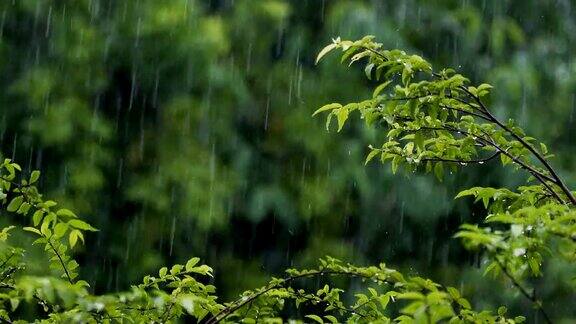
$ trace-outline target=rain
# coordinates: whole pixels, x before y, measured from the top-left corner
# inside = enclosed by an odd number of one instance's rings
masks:
[[[103,322],[198,323],[242,322],[355,323],[387,322],[442,323],[454,318],[464,322],[507,319],[511,323],[570,323],[575,321],[576,154],[576,10],[573,1],[331,0],[5,0],[0,2],[0,137],[0,175],[0,322],[98,323]]]

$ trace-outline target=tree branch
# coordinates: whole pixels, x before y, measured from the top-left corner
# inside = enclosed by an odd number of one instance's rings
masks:
[[[519,290],[521,294],[529,300],[538,310],[542,314],[544,318],[547,323],[552,324],[552,322],[549,316],[543,307],[542,303],[536,297],[534,293],[530,294],[516,279],[507,269],[503,263],[496,257],[495,260],[498,264],[502,271],[509,279],[515,287]]]
[[[498,120],[488,109],[484,104],[479,97],[473,94],[464,87],[462,87],[465,92],[475,100],[490,120],[508,133],[515,139],[522,144],[525,148],[529,150],[533,155],[547,170],[551,175],[553,179],[553,183],[560,187],[563,192],[568,198],[572,205],[576,205],[576,199],[572,193],[556,172],[544,157],[538,152],[534,149],[532,145],[525,141],[522,137],[517,134],[511,129]]]
[[[256,292],[249,297],[240,299],[230,304],[229,306],[207,320],[206,324],[210,324],[219,323],[240,308],[272,290],[283,286],[295,280],[309,277],[313,277],[325,275],[341,275],[353,277],[362,277],[390,284],[387,280],[375,278],[357,273],[343,271],[327,270],[319,270],[294,276],[290,276],[283,279],[282,281],[267,287],[258,292]]]

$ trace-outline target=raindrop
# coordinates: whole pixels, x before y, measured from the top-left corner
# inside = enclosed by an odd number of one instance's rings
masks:
[[[174,240],[176,225],[176,217],[173,217],[172,219],[172,223],[170,235],[170,243],[169,252],[169,256],[172,256]]]
[[[401,207],[400,217],[399,226],[399,232],[401,235],[403,231],[404,221],[404,215],[405,203],[403,200]]]
[[[269,96],[266,104],[265,117],[264,130],[266,131],[268,128],[269,109],[270,107],[270,98]]]
[[[53,6],[50,6],[48,12],[46,26],[45,37],[48,38],[50,33],[51,25],[52,7]]]
[[[118,189],[121,185],[122,181],[122,175],[124,159],[122,157],[119,161],[118,166],[118,174],[116,186]]]
[[[248,45],[246,61],[246,72],[249,73],[251,68],[252,50],[252,45],[251,41]]]

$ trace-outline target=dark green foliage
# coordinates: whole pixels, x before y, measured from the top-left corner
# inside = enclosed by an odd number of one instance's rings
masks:
[[[76,280],[78,264],[67,252],[85,238],[83,232],[96,230],[67,209],[56,209],[55,201],[44,201],[35,186],[40,174],[34,170],[28,179],[19,179],[20,166],[6,159],[0,169],[2,197],[8,212],[31,218],[22,230],[40,237],[32,244],[41,244],[53,270],[63,278],[27,275],[27,263],[21,258],[26,249],[9,244],[9,233],[15,226],[6,227],[1,233],[4,279],[1,287],[3,306],[1,316],[5,321],[14,322],[15,313],[23,302],[41,307],[45,313],[43,322],[170,322],[186,316],[208,323],[231,322],[282,322],[284,308],[291,303],[298,309],[311,304],[314,312],[304,311],[303,320],[324,323],[350,322],[396,323],[522,323],[525,317],[507,318],[507,307],[500,307],[496,312],[486,311],[477,312],[457,288],[443,286],[423,277],[405,275],[384,265],[360,267],[329,257],[320,260],[319,268],[304,270],[288,269],[284,278],[274,278],[264,287],[244,292],[237,301],[221,304],[215,294],[215,286],[201,282],[213,275],[213,270],[192,257],[186,264],[160,268],[157,276],[145,276],[142,283],[125,292],[97,296],[89,294],[87,281]],[[538,151],[523,131],[511,122],[504,124],[494,117],[482,100],[490,85],[469,86],[466,78],[447,70],[436,73],[424,59],[398,50],[387,51],[369,37],[355,42],[337,40],[320,52],[319,59],[333,49],[342,48],[344,60],[365,62],[367,78],[384,81],[384,86],[378,85],[371,99],[359,103],[325,105],[314,113],[328,113],[328,127],[332,116],[336,117],[339,132],[346,123],[350,114],[358,111],[369,127],[379,126],[387,129],[386,142],[377,148],[370,146],[367,162],[378,155],[383,163],[390,160],[395,173],[401,166],[409,171],[422,170],[433,173],[442,181],[444,165],[453,170],[468,164],[483,164],[499,156],[502,164],[510,164],[528,172],[527,184],[514,190],[476,187],[460,192],[456,198],[474,196],[487,209],[486,226],[463,225],[456,235],[468,249],[482,250],[489,263],[485,272],[505,277],[525,296],[549,323],[551,319],[542,300],[524,285],[525,278],[542,276],[541,266],[549,252],[573,262],[576,249],[576,214],[574,210],[574,197],[548,162],[548,151],[542,143]],[[358,281],[363,288],[348,303],[343,296],[344,291],[331,283],[333,276]],[[320,289],[312,290],[299,287],[299,282],[308,279],[324,282]],[[493,154],[487,158],[481,157],[484,152]]]

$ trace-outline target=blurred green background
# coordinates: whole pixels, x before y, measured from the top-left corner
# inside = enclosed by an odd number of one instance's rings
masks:
[[[228,301],[243,290],[260,285],[289,266],[308,266],[327,254],[361,264],[380,262],[462,288],[479,309],[507,303],[514,313],[534,314],[510,284],[482,277],[481,257],[465,252],[452,236],[462,222],[480,222],[486,214],[480,206],[452,199],[458,191],[473,185],[497,186],[521,184],[526,175],[503,170],[495,164],[467,168],[440,183],[429,176],[414,174],[393,176],[387,166],[363,164],[368,144],[378,144],[383,135],[366,129],[359,123],[339,133],[325,131],[323,119],[310,116],[323,103],[354,101],[369,95],[371,86],[360,70],[340,65],[336,54],[315,67],[315,54],[335,36],[352,39],[372,34],[388,48],[399,48],[425,56],[438,68],[453,67],[477,83],[490,82],[496,87],[489,103],[501,118],[514,117],[529,133],[547,143],[556,156],[553,162],[572,188],[576,188],[576,64],[576,5],[575,1],[433,0],[380,1],[302,0],[0,0],[0,143],[3,154],[16,160],[27,170],[42,169],[41,190],[87,219],[101,231],[89,236],[87,247],[77,251],[83,274],[96,293],[123,290],[163,265],[198,256],[216,269],[215,280],[220,295]],[[556,318],[576,317],[574,267],[553,260],[545,266],[546,277],[533,282]]]

